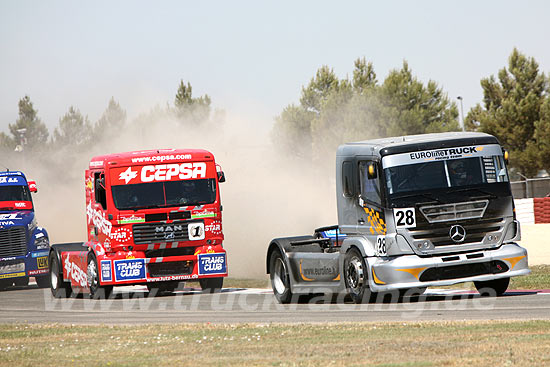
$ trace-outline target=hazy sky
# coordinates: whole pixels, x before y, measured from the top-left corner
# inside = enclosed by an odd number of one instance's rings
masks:
[[[301,89],[322,65],[330,65],[341,78],[352,73],[354,60],[361,56],[373,62],[380,82],[390,70],[401,67],[403,59],[407,60],[414,74],[423,81],[435,80],[455,102],[458,95],[463,96],[465,113],[483,98],[479,80],[495,73],[506,64],[513,47],[537,60],[544,73],[550,72],[550,2],[546,1],[195,1],[0,1],[0,131],[7,131],[7,125],[17,119],[17,102],[25,93],[29,95],[44,122],[52,129],[72,104],[93,121],[98,120],[112,95],[126,109],[130,118],[155,106],[172,103],[180,79],[191,82],[195,96],[210,94],[214,106],[236,116],[254,116],[260,124],[269,125],[286,105],[298,102]]]

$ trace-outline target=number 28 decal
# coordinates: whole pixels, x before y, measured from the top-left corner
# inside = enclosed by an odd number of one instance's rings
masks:
[[[394,218],[396,226],[396,228],[412,228],[416,227],[416,223],[415,210],[414,208],[401,208],[397,209],[393,209]]]
[[[387,256],[386,241],[385,236],[377,236],[376,245],[376,255],[379,256]]]

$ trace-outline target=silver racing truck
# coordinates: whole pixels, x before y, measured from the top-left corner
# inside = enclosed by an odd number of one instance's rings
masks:
[[[440,286],[472,281],[481,294],[501,295],[506,291],[511,277],[529,274],[527,251],[516,243],[520,238],[520,225],[517,220],[506,165],[508,153],[503,149],[495,137],[487,134],[454,132],[386,138],[345,144],[338,148],[336,159],[336,185],[338,216],[338,225],[316,229],[313,235],[272,239],[268,248],[266,265],[274,293],[279,302],[286,303],[296,299],[293,295],[320,293],[345,294],[358,304],[371,298],[378,292],[422,293],[428,286]]]

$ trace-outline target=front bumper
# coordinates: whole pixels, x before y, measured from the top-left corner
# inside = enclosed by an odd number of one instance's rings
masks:
[[[369,270],[369,281],[370,289],[377,292],[420,287],[453,285],[457,283],[473,281],[485,281],[494,279],[511,277],[529,274],[527,250],[514,243],[503,245],[498,249],[435,257],[422,257],[415,255],[408,255],[390,258],[370,257],[366,258]]]

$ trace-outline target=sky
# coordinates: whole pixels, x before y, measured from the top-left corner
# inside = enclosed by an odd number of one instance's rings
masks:
[[[400,68],[406,59],[413,73],[422,81],[435,80],[454,102],[457,96],[463,96],[464,112],[482,101],[481,79],[498,73],[515,47],[538,62],[542,71],[548,74],[550,70],[550,21],[550,2],[544,1],[248,1],[12,1],[0,0],[0,131],[7,131],[8,125],[17,119],[17,102],[25,95],[29,95],[41,119],[52,130],[72,105],[95,123],[113,96],[127,112],[130,119],[155,107],[172,104],[180,79],[192,84],[194,96],[209,94],[214,107],[234,116],[246,116],[250,122],[269,129],[275,118],[288,104],[298,103],[302,86],[308,83],[319,67],[329,65],[340,78],[352,74],[354,60],[362,56],[373,63],[379,81],[383,81],[390,70]]]

